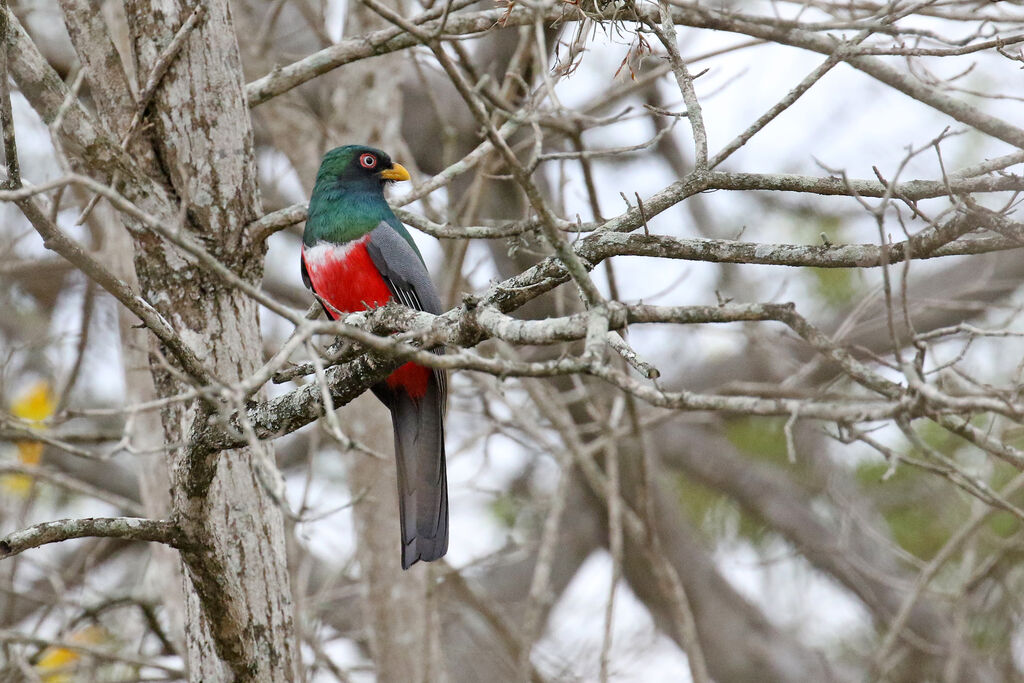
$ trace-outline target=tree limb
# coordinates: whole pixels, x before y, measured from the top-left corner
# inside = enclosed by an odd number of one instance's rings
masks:
[[[121,517],[117,518],[96,518],[66,519],[42,523],[10,534],[0,539],[0,561],[42,545],[74,539],[90,537],[99,537],[162,543],[173,547],[182,548],[188,546],[176,524],[170,521],[139,518]]]

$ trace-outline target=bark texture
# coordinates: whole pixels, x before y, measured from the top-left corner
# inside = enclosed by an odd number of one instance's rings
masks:
[[[0,535],[0,678],[37,675],[43,648],[70,640],[16,633],[25,623],[51,624],[53,614],[119,624],[116,656],[198,681],[347,679],[371,669],[380,681],[607,680],[636,659],[636,642],[622,641],[622,590],[595,596],[606,619],[565,638],[559,600],[597,552],[612,556],[611,578],[637,598],[697,681],[1017,681],[1019,552],[1024,456],[1016,447],[1022,418],[1019,308],[1006,304],[1020,287],[1023,226],[1014,214],[1024,132],[997,114],[1024,40],[1010,3],[893,6],[815,2],[814,14],[782,18],[770,3],[539,3],[484,8],[468,0],[443,3],[361,0],[345,5],[345,36],[333,41],[329,1],[1,0],[0,111],[5,163],[17,159],[13,139],[38,123],[11,120],[4,69],[56,141],[0,172],[0,200],[16,203],[24,215],[0,226],[0,324],[0,377],[0,440],[47,445],[42,469],[0,461],[0,488],[12,474],[61,493],[0,502],[0,516],[22,530]],[[297,274],[298,226],[323,151],[348,142],[374,143],[415,172],[391,193],[404,222],[442,240],[443,265],[431,269],[452,310],[437,318],[394,306],[338,324],[301,318],[311,300]],[[453,560],[464,559],[467,499],[479,507],[494,554],[400,571],[394,465],[387,411],[363,390],[408,359],[453,367]],[[65,358],[68,302],[82,305],[76,367],[90,367],[112,305],[119,305],[126,397],[102,416],[84,379],[50,424],[30,427],[8,415],[8,384]],[[791,619],[809,576],[862,608],[856,629],[820,637],[821,604]],[[835,146],[886,91],[926,114],[909,134],[893,119],[864,130],[862,145]],[[735,543],[758,554],[766,593],[753,600],[729,578]],[[792,55],[807,75],[781,70],[722,107],[766,52]],[[338,333],[353,342],[322,388],[306,351]],[[354,554],[318,555],[338,518],[318,514],[351,503]],[[307,476],[300,517],[284,527],[271,442],[291,485]],[[313,478],[348,440],[346,493]],[[142,584],[86,606],[97,576],[131,576]],[[40,553],[53,571],[29,582],[20,553]],[[25,218],[57,258],[24,250]],[[851,74],[858,78],[841,98],[805,99]],[[804,122],[766,156],[779,117]],[[424,347],[443,339],[450,351],[441,359],[397,339],[400,330]],[[272,377],[297,383],[268,400],[255,391]],[[63,547],[50,545],[85,534],[122,539]],[[110,680],[109,663],[75,672],[83,680]],[[78,514],[85,497],[119,509]],[[799,575],[774,591],[776,566]],[[83,232],[71,222],[95,198]],[[362,648],[362,656],[337,656],[341,643]],[[971,135],[942,132],[952,118]],[[312,431],[331,401],[338,412]]]
[[[187,640],[191,680],[286,681],[296,678],[298,662],[282,514],[276,495],[279,483],[270,444],[260,443],[221,454],[211,463],[187,444],[193,420],[210,419],[207,410],[170,408],[164,411],[165,442],[186,444],[174,452],[172,475],[174,513],[184,532],[195,541],[196,551],[182,554],[186,570]],[[252,132],[243,91],[241,64],[228,2],[212,2],[164,76],[151,107],[152,145],[167,184],[181,205],[180,224],[244,279],[257,283],[262,275],[263,248],[250,242],[243,228],[262,213],[257,187]],[[258,368],[261,346],[257,304],[210,274],[161,240],[139,240],[136,263],[143,292],[183,336],[213,376],[226,383],[237,382]],[[184,2],[129,2],[126,12],[140,79],[152,72],[192,8]],[[156,385],[161,396],[173,395],[184,387],[157,364]],[[198,480],[207,487],[190,485]]]

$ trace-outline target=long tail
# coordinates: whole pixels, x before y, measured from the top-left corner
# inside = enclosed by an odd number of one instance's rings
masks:
[[[443,391],[435,374],[431,371],[425,395],[415,400],[400,388],[389,392],[385,402],[391,411],[394,430],[402,543],[402,565],[405,570],[418,560],[431,561],[441,558],[448,549],[448,502],[443,423],[444,402]]]

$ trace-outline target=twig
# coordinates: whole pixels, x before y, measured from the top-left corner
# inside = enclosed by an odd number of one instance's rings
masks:
[[[133,137],[138,132],[140,123],[167,71],[174,62],[189,36],[203,16],[206,10],[203,0],[197,0],[190,14],[170,42],[159,55],[150,72],[145,85],[139,96],[133,117],[121,140],[121,149],[127,151]],[[81,225],[85,222],[99,200],[101,195],[95,195],[81,213],[75,224]],[[119,180],[116,171],[111,177],[110,186],[117,187]]]
[[[914,606],[937,573],[960,548],[966,540],[972,537],[997,510],[989,506],[973,515],[971,519],[952,535],[918,575],[911,590],[907,593],[888,629],[885,636],[873,657],[876,667],[882,666],[903,630]],[[1024,486],[1024,474],[1019,474],[999,492],[1002,498],[1007,498]]]
[[[0,630],[0,643],[19,643],[31,645],[41,648],[55,647],[82,653],[99,660],[125,663],[138,668],[153,668],[162,671],[178,680],[185,676],[186,672],[181,669],[161,663],[158,658],[151,658],[135,657],[129,654],[109,651],[104,648],[60,639],[35,637],[7,630]]]
[[[2,463],[0,467],[0,473],[7,474],[15,474],[35,478],[74,493],[91,497],[114,506],[125,512],[135,515],[142,514],[143,510],[142,506],[137,502],[95,486],[63,473],[38,466],[30,466],[13,463]]]
[[[190,13],[167,46],[163,49],[152,67],[136,104],[136,110],[121,142],[122,149],[127,149],[133,136],[137,131],[140,123],[167,71],[174,62],[185,43],[202,18],[206,11],[204,0],[197,0]]]
[[[707,133],[699,101],[694,90],[693,78],[679,52],[673,19],[667,0],[659,0],[660,27],[653,19],[646,22],[657,36],[668,54],[669,62],[686,106],[687,115],[694,137],[696,171],[702,173],[709,170]]]
[[[602,683],[607,683],[610,679],[610,656],[613,640],[615,598],[622,573],[623,552],[622,491],[619,462],[620,455],[617,438],[608,438],[604,454],[609,487],[607,503],[609,538],[609,551],[611,556],[612,568],[604,618],[604,628],[599,659],[599,678]],[[628,398],[619,395],[614,401],[607,423],[606,432],[610,437],[619,426]]]
[[[167,347],[176,357],[186,372],[202,384],[209,384],[213,378],[192,349],[185,344],[170,324],[148,303],[62,232],[36,205],[34,200],[30,198],[17,201],[19,207],[43,239],[46,247],[56,252],[73,264],[114,297],[141,320]]]
[[[607,342],[627,363],[647,379],[656,379],[660,377],[661,373],[655,366],[641,358],[637,353],[622,337],[617,331],[609,331],[606,336]]]
[[[429,47],[470,110],[506,163],[540,219],[540,227],[559,258],[565,265],[587,305],[596,305],[603,301],[603,297],[590,278],[586,268],[557,226],[557,221],[544,199],[540,191],[507,143],[496,128],[479,96],[466,81],[465,77],[435,40],[423,30],[410,24],[389,8],[373,0],[365,0],[366,5],[386,19],[405,29]]]

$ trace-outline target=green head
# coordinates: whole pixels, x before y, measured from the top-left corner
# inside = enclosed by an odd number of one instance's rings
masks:
[[[310,200],[307,220],[303,238],[305,245],[310,246],[321,240],[342,243],[357,239],[368,233],[384,220],[404,233],[404,228],[394,215],[383,196],[384,186],[388,183],[410,179],[408,171],[402,166],[393,162],[387,154],[377,149],[361,145],[347,145],[330,150],[324,155]]]

